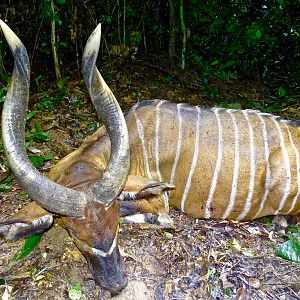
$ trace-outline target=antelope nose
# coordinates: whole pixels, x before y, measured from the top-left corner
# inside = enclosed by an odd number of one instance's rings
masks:
[[[128,284],[128,280],[126,276],[124,277],[123,277],[122,281],[118,283],[114,284],[112,284],[109,288],[109,290],[112,296],[119,294],[127,285]]]

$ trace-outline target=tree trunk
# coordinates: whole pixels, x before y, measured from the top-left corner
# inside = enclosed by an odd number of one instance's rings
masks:
[[[56,42],[56,33],[55,24],[55,20],[54,15],[55,17],[54,1],[52,0],[51,3],[51,7],[53,15],[52,19],[51,20],[51,43],[53,56],[55,71],[56,76],[56,80],[60,80],[61,79],[61,75],[60,71],[59,62],[57,51]]]
[[[174,64],[176,56],[176,51],[175,47],[176,37],[175,18],[175,9],[174,0],[169,0],[169,32],[168,55],[169,63],[171,67],[172,68]]]
[[[182,37],[182,48],[181,63],[181,67],[184,71],[185,67],[185,63],[186,49],[186,44],[187,36],[185,23],[184,19],[183,6],[183,0],[180,0],[180,13],[181,27],[183,36]]]

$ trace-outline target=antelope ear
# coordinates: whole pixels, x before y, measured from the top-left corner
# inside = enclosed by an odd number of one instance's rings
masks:
[[[119,200],[124,201],[131,201],[144,199],[146,200],[151,198],[160,196],[164,193],[175,189],[175,186],[169,184],[165,182],[153,182],[146,178],[142,177],[134,176],[130,175],[124,188],[123,192],[119,195]]]
[[[174,189],[174,186],[164,182],[155,182],[151,181],[147,178],[143,177],[129,175],[123,191],[119,197],[120,203],[120,216],[125,218],[123,219],[123,223],[145,223],[152,227],[159,228],[174,228],[173,222],[168,213],[169,208],[164,193]]]

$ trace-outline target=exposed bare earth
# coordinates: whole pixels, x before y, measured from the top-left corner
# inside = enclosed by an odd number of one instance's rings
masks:
[[[129,286],[123,293],[115,298],[121,300],[148,299],[300,299],[300,266],[277,258],[274,253],[274,248],[285,240],[280,235],[271,233],[272,228],[268,228],[261,222],[249,222],[245,223],[195,220],[182,215],[174,211],[172,215],[175,221],[176,231],[166,231],[158,229],[152,229],[137,225],[122,225],[120,236],[120,247],[128,270]],[[80,283],[83,293],[83,299],[110,299],[110,295],[96,286],[88,270],[84,259],[73,244],[67,233],[60,226],[56,225],[44,235],[42,241],[33,253],[23,260],[15,262],[13,258],[14,253],[22,246],[23,241],[1,243],[0,277],[5,278],[8,286],[1,286],[1,294],[10,287],[13,299],[68,299],[68,291],[73,285]]]

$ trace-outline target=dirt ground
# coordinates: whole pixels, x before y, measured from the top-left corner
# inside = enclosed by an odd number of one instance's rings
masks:
[[[282,260],[275,255],[275,248],[287,238],[275,232],[273,226],[264,220],[240,223],[231,221],[207,221],[190,218],[175,211],[171,211],[176,230],[153,229],[144,225],[130,224],[121,226],[119,245],[128,273],[129,287],[114,299],[132,300],[153,299],[159,300],[208,299],[300,299],[300,265]],[[70,299],[67,292],[76,284],[80,284],[83,294],[82,299],[111,299],[110,294],[97,286],[87,268],[86,262],[64,229],[56,224],[43,235],[41,243],[29,256],[19,261],[14,261],[13,256],[25,241],[7,242],[0,242],[0,278],[5,278],[7,285],[0,285],[0,296],[4,299]],[[72,97],[66,96],[61,107],[48,111],[32,105],[31,109],[39,112],[31,124],[37,119],[42,123],[42,129],[50,133],[51,143],[35,144],[30,151],[55,152],[54,161],[43,166],[44,171],[48,171],[52,164],[81,143],[83,137],[90,134],[87,124],[95,122],[95,113],[79,91],[75,91]],[[141,98],[163,98],[173,101],[187,102],[204,106],[212,106],[217,102],[203,97],[203,93],[187,89],[178,83],[160,86],[161,82],[153,82],[154,74],[141,78],[140,72],[136,72],[128,79],[122,75],[110,84],[125,110]],[[18,187],[14,181],[11,190],[7,192],[1,192],[0,220],[6,218],[28,202],[27,196]],[[260,101],[269,91],[250,84],[240,83],[240,85],[224,86],[221,89],[226,99],[233,94],[239,95],[233,102],[246,98],[252,101]],[[39,103],[43,95],[33,95],[33,103]],[[80,107],[74,106],[74,99],[82,101]],[[0,164],[5,162],[2,154]],[[292,113],[297,111],[291,107]],[[75,89],[70,85],[70,91]]]
[[[192,219],[173,211],[172,216],[175,222],[176,230],[167,231],[134,224],[121,226],[120,239],[120,248],[128,272],[129,288],[115,299],[135,300],[144,299],[181,299],[300,299],[300,266],[296,264],[287,262],[275,256],[274,249],[286,239],[276,233],[261,221],[240,223],[229,221],[205,221]],[[82,299],[111,299],[109,293],[96,286],[84,259],[72,242],[65,230],[55,224],[49,231],[45,233],[40,244],[29,256],[17,262],[13,260],[13,256],[22,245],[23,241],[1,243],[0,277],[5,278],[8,284],[0,287],[0,295],[9,289],[13,299],[68,299],[68,291],[73,285],[80,283],[83,294]],[[19,200],[15,199],[15,203],[17,207]]]

